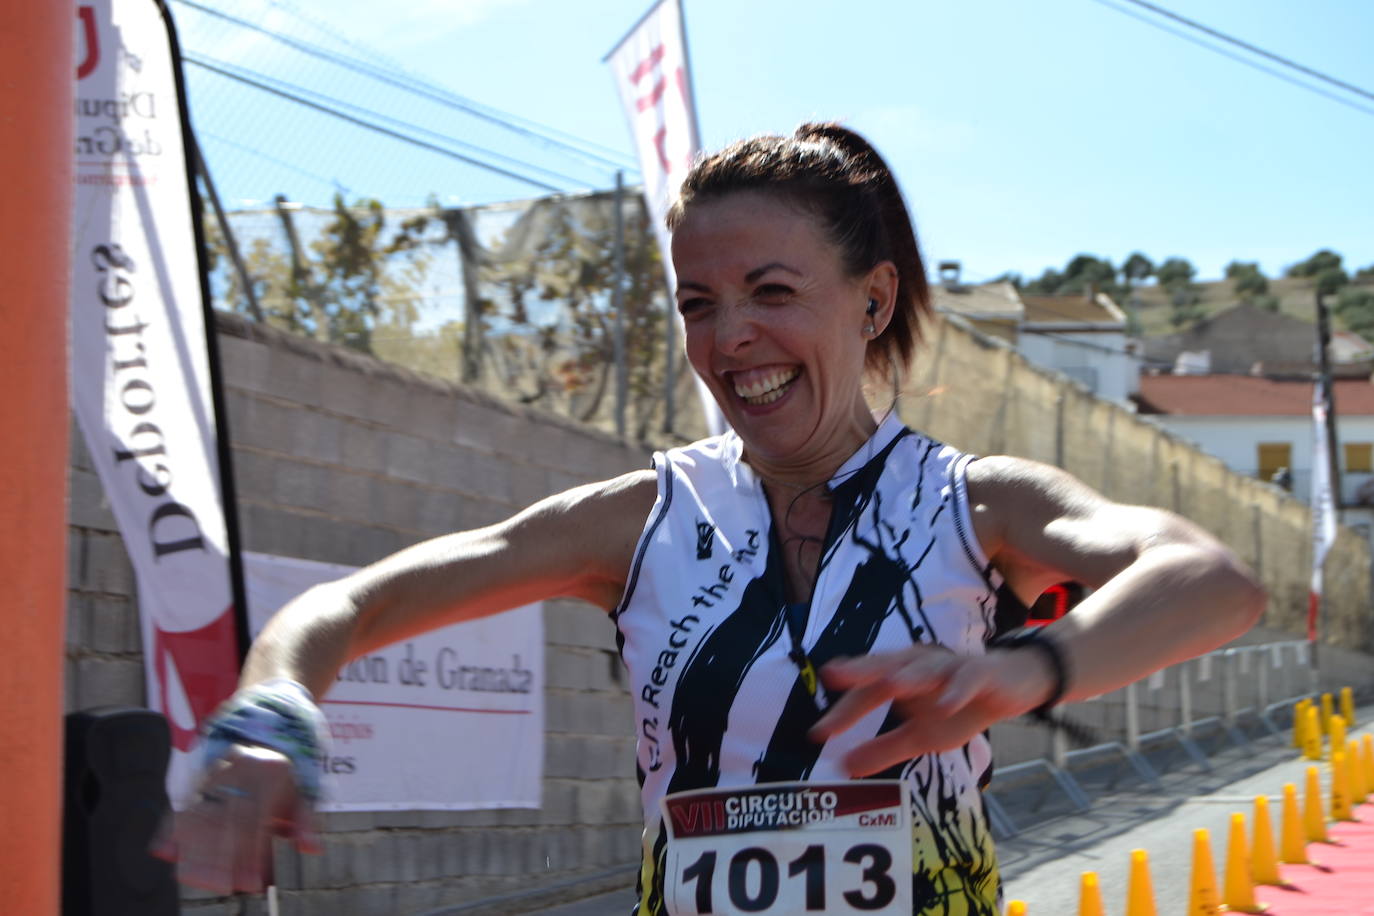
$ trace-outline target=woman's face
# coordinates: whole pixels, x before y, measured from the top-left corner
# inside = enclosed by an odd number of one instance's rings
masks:
[[[687,357],[714,395],[730,425],[743,437],[752,458],[774,463],[803,465],[837,449],[841,460],[861,444],[874,427],[862,395],[865,351],[872,334],[866,333],[868,300],[878,298],[877,331],[881,331],[896,284],[895,270],[886,262],[862,278],[846,274],[839,252],[813,218],[782,199],[755,191],[691,203],[673,235],[672,253],[678,281],[677,304],[685,325]]]

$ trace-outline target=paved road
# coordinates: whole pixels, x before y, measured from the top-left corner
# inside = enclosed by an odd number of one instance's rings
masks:
[[[1029,825],[1016,837],[1000,841],[999,848],[1008,899],[1026,900],[1029,916],[1066,916],[1077,912],[1079,882],[1082,871],[1097,871],[1108,914],[1123,913],[1131,849],[1142,848],[1148,851],[1157,908],[1162,916],[1185,913],[1192,856],[1192,831],[1200,826],[1209,829],[1219,882],[1223,877],[1230,814],[1244,812],[1249,826],[1255,795],[1268,794],[1277,837],[1283,782],[1294,782],[1302,795],[1306,764],[1283,741],[1263,737],[1247,749],[1226,748],[1211,755],[1212,774],[1183,759],[1174,759],[1167,770],[1161,765],[1160,786],[1146,785],[1130,770],[1115,764],[1080,773],[1095,803],[1086,814],[1071,813],[1054,790],[1043,785],[1024,786],[999,796],[1017,823]],[[544,910],[544,916],[618,916],[629,912],[634,896],[626,890]],[[1366,725],[1352,730],[1352,737],[1373,732],[1374,708],[1363,708],[1355,718]],[[1038,813],[1030,810],[1038,798],[1044,801]],[[1151,758],[1165,764],[1158,753]]]

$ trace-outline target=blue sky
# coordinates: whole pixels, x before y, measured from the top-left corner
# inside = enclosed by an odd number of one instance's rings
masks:
[[[1119,261],[1138,248],[1156,260],[1183,254],[1211,278],[1233,257],[1259,261],[1271,276],[1322,246],[1340,251],[1351,268],[1374,263],[1374,116],[1337,104],[1146,25],[1094,0],[957,0],[946,2],[684,0],[703,142],[709,149],[751,132],[788,130],[807,118],[839,119],[866,133],[890,161],[908,197],[928,259],[959,258],[974,280],[1012,269],[1031,276],[1084,250]],[[360,0],[225,0],[216,6],[267,28],[392,62],[479,102],[561,130],[628,155],[630,141],[602,56],[649,5],[639,0],[417,0],[392,4]],[[335,187],[395,204],[489,201],[536,195],[538,189],[369,137],[320,115],[247,91],[197,66],[188,66],[193,117],[224,197],[231,207],[269,200],[279,190],[305,203],[326,203]],[[559,188],[610,186],[607,167],[578,161],[453,112],[409,108],[391,90],[331,72],[328,66],[172,0],[187,53],[248,66],[308,85],[560,173]],[[1164,0],[1160,5],[1374,92],[1374,4],[1365,0]]]

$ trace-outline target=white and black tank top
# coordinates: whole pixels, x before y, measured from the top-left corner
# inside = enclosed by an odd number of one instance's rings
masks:
[[[993,631],[999,580],[972,533],[965,479],[971,457],[904,427],[892,414],[829,481],[833,514],[803,626],[795,612],[789,629],[782,555],[760,480],[742,459],[742,441],[732,432],[655,455],[659,492],[637,547],[624,599],[614,613],[621,653],[629,672],[637,723],[637,767],[645,821],[639,916],[664,913],[662,864],[666,839],[658,804],[665,795],[688,790],[804,780],[844,780],[840,762],[848,749],[900,724],[886,705],[822,746],[806,736],[830,700],[822,685],[813,697],[793,653],[794,631],[816,668],[834,658],[901,649],[917,642],[937,643],[963,654],[979,654]],[[989,743],[982,734],[958,750],[921,756],[875,776],[909,781],[913,812],[913,913],[949,916],[996,916],[1001,888],[981,795],[992,768]]]

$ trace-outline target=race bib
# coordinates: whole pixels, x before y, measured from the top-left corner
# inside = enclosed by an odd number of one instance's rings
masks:
[[[675,793],[661,801],[668,837],[664,878],[666,907],[671,916],[817,913],[911,915],[912,847],[908,786],[898,779],[831,783],[776,783],[725,790],[712,789]]]

